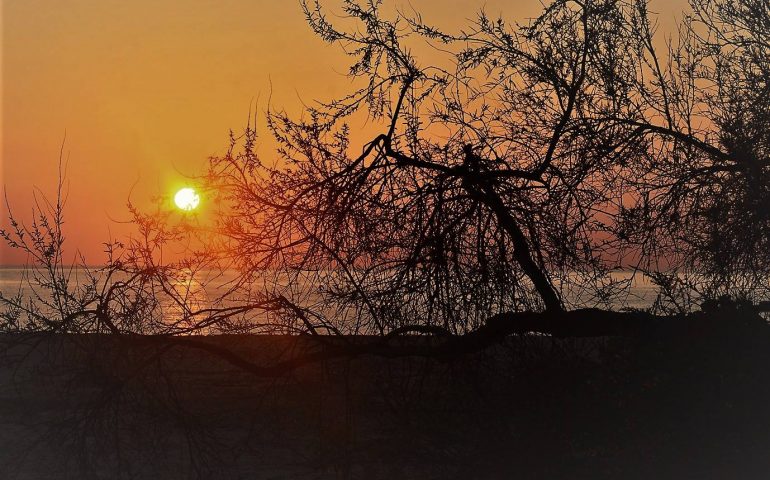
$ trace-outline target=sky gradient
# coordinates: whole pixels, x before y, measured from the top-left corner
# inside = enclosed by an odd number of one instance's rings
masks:
[[[77,247],[91,264],[103,263],[102,242],[125,235],[131,227],[117,222],[128,218],[125,206],[129,196],[139,206],[149,205],[151,196],[170,195],[185,183],[185,176],[203,172],[208,157],[226,151],[229,129],[240,130],[245,124],[251,104],[263,112],[270,97],[272,105],[299,115],[303,103],[330,99],[348,92],[350,81],[344,75],[349,61],[337,46],[326,45],[308,29],[298,1],[235,0],[137,1],[95,0],[2,0],[2,151],[0,161],[0,185],[19,219],[29,220],[33,188],[52,195],[56,184],[58,154],[66,133],[67,180],[68,192],[65,229],[70,256]],[[524,21],[541,11],[540,0],[504,1],[417,0],[389,2],[397,8],[419,10],[426,21],[450,30],[465,24],[482,5],[492,16],[501,13],[508,21]],[[661,31],[669,34],[687,1],[652,1],[652,10],[660,13]],[[26,258],[1,245],[0,264],[21,264]],[[266,139],[259,154],[268,159],[273,155]],[[8,226],[5,210],[0,225]],[[421,57],[421,64],[429,63],[431,58]]]

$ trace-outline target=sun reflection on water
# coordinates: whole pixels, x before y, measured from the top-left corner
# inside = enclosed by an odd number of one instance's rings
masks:
[[[202,319],[199,312],[211,306],[205,285],[205,281],[201,273],[188,268],[184,268],[169,277],[170,290],[167,300],[163,306],[165,322],[179,329],[196,329]],[[204,330],[198,333],[206,333]]]

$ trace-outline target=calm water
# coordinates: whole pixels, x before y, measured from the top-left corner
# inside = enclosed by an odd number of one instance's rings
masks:
[[[194,274],[182,271],[172,284],[174,292],[192,309],[205,308],[211,306],[212,301],[220,296],[230,288],[237,277],[235,270],[222,273],[211,271],[202,271]],[[629,287],[610,304],[600,304],[591,298],[589,292],[577,290],[565,291],[564,296],[568,302],[585,306],[595,306],[615,308],[629,307],[638,308],[646,308],[652,305],[657,295],[657,288],[641,274],[629,272],[615,272],[611,275],[613,280],[629,281]],[[25,277],[24,268],[0,267],[0,292],[5,298],[20,294],[24,297],[35,295]],[[82,284],[87,280],[83,270],[75,268],[70,279],[71,286]],[[170,303],[165,306],[164,313],[173,317],[181,313],[181,307]],[[262,286],[254,283],[252,290],[259,291]]]

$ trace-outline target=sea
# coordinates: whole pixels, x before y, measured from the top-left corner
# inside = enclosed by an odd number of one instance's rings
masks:
[[[598,307],[618,310],[623,309],[647,309],[653,305],[658,295],[658,288],[643,273],[631,271],[612,271],[609,278],[613,281],[623,283],[627,287],[608,300],[601,301],[592,295],[593,290],[569,289],[562,292],[568,305],[586,307]],[[186,301],[191,307],[204,308],[211,306],[212,301],[227,293],[238,277],[238,272],[231,270],[224,271],[201,270],[193,272],[181,270],[172,282],[173,291]],[[45,289],[34,286],[36,283],[29,270],[21,267],[0,267],[0,293],[3,298],[18,298],[44,300],[49,300],[50,296]],[[98,267],[82,268],[78,267],[67,271],[70,288],[74,288],[87,282],[87,271],[97,271]],[[262,285],[252,285],[252,291],[259,291]]]

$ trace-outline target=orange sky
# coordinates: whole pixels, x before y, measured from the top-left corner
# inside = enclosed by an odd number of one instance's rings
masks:
[[[80,248],[90,263],[103,263],[101,242],[127,233],[128,227],[113,221],[127,218],[125,204],[134,182],[132,201],[145,206],[152,195],[169,194],[184,183],[184,176],[202,172],[209,155],[224,153],[229,128],[242,129],[252,100],[260,98],[259,109],[264,110],[272,81],[272,104],[299,114],[302,101],[329,99],[344,93],[350,84],[343,74],[349,64],[337,46],[329,46],[313,35],[305,23],[298,1],[236,0],[2,0],[2,148],[0,182],[18,217],[29,219],[33,186],[50,193],[55,186],[58,152],[66,129],[69,191],[65,228],[70,252]],[[483,5],[490,14],[502,13],[506,19],[523,21],[541,10],[540,0],[414,0],[410,3],[399,0],[389,3],[408,10],[410,5],[421,12],[425,20],[448,29],[462,25]],[[660,13],[661,30],[670,32],[687,0],[653,0],[652,9]],[[26,258],[1,245],[0,264],[22,264]],[[273,153],[263,148],[259,153],[267,158]],[[1,225],[8,226],[4,210]]]

